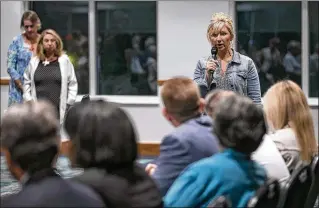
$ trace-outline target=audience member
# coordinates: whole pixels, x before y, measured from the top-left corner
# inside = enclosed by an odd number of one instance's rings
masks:
[[[267,176],[270,178],[274,178],[280,181],[285,182],[289,178],[290,174],[281,155],[274,142],[271,138],[265,137],[260,145],[256,151],[252,155],[252,159],[257,162],[265,168],[267,172]],[[219,103],[222,98],[229,96],[235,95],[235,93],[231,91],[227,91],[216,89],[206,96],[206,113],[213,118],[216,107]]]
[[[271,132],[267,135],[273,140],[274,140],[281,154],[284,159],[289,170],[293,171],[300,162],[310,163],[311,159],[318,151],[317,143],[315,137],[314,125],[310,109],[306,97],[300,87],[292,81],[287,80],[285,81],[281,81],[272,86],[266,93],[264,97],[264,108]]]
[[[65,128],[70,137],[71,144],[70,147],[71,163],[85,169],[84,173],[72,179],[93,187],[102,197],[107,207],[163,207],[162,197],[153,180],[145,173],[144,169],[140,167],[136,164],[137,152],[137,135],[132,122],[127,113],[114,104],[99,100],[95,100],[82,103],[76,104],[70,109],[66,117],[65,124]]]
[[[223,150],[219,153],[207,158],[201,160],[189,166],[174,183],[165,197],[165,206],[170,207],[206,207],[210,202],[218,197],[223,195],[228,197],[234,207],[246,207],[248,201],[259,187],[265,182],[267,177],[265,169],[251,159],[251,155],[258,147],[262,141],[263,137],[267,130],[267,128],[262,109],[256,105],[248,98],[238,95],[224,97],[218,105],[214,114],[214,128],[213,130],[216,135]]]
[[[216,108],[218,105],[221,99],[227,96],[234,95],[235,95],[235,92],[231,91],[224,90],[220,89],[216,89],[214,90],[208,94],[207,95],[205,98],[205,111],[208,116],[213,117],[213,116],[215,112]]]
[[[148,164],[146,170],[155,180],[163,195],[163,197],[175,180],[186,167],[192,163],[199,160],[210,156],[218,152],[218,146],[216,138],[211,132],[211,128],[212,122],[210,117],[202,115],[204,107],[204,102],[200,97],[200,92],[195,82],[188,78],[182,77],[176,77],[166,81],[161,90],[161,96],[164,104],[163,113],[164,117],[176,128],[171,133],[164,137],[160,146],[160,154],[157,159],[155,164]]]
[[[16,194],[4,197],[1,201],[1,207],[103,207],[104,205],[99,196],[88,187],[81,184],[62,179],[56,169],[53,167],[56,161],[58,150],[59,138],[58,134],[59,130],[59,124],[55,107],[43,101],[41,102],[31,102],[23,104],[12,105],[7,111],[3,118],[1,126],[1,143],[4,150],[8,167],[11,173],[22,185],[22,190]]]

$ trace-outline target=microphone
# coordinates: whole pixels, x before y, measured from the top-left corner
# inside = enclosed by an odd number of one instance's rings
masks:
[[[211,54],[214,60],[217,60],[217,54],[218,50],[214,45],[211,49]]]
[[[217,60],[217,53],[218,51],[217,47],[213,46],[211,49],[211,54],[213,59],[216,60]],[[215,73],[213,72],[215,71],[211,71],[211,74]]]

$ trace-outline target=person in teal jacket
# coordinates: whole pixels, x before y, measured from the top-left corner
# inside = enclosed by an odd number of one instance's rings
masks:
[[[223,98],[217,106],[216,110],[213,116],[214,122],[214,131],[222,148],[221,152],[192,164],[178,177],[164,198],[165,207],[207,207],[208,204],[219,196],[224,196],[229,199],[233,207],[246,207],[249,200],[254,194],[257,189],[267,180],[266,172],[263,167],[258,164],[251,159],[251,155],[258,147],[262,141],[264,135],[267,131],[267,128],[262,108],[257,106],[249,99],[239,95],[234,94]]]

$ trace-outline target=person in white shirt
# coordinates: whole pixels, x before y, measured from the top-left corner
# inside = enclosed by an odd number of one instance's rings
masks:
[[[276,179],[280,182],[285,182],[290,176],[290,174],[285,162],[270,135],[265,135],[263,141],[258,148],[252,155],[253,159],[265,168],[267,172],[268,177]]]

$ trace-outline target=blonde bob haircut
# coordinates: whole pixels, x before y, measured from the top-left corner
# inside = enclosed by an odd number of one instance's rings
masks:
[[[310,162],[312,157],[318,153],[316,141],[313,121],[310,109],[306,97],[300,87],[295,83],[289,80],[284,80],[286,81],[281,81],[275,84],[270,88],[269,88],[264,97],[264,108],[267,120],[269,125],[275,130],[279,130],[288,127],[292,129],[296,135],[297,141],[301,150],[301,159],[304,161]]]
[[[55,40],[56,44],[56,50],[54,51],[54,55],[58,57],[60,57],[63,53],[63,43],[60,36],[52,29],[47,29],[42,32],[40,38],[39,38],[37,47],[36,54],[41,61],[44,61],[46,57],[45,50],[43,46],[43,40],[45,35],[49,34],[53,36]]]
[[[212,15],[212,18],[209,25],[207,29],[207,38],[210,43],[212,42],[211,39],[211,38],[214,34],[218,34],[225,25],[227,28],[233,40],[234,37],[233,22],[231,18],[227,15],[223,13],[216,13]]]

